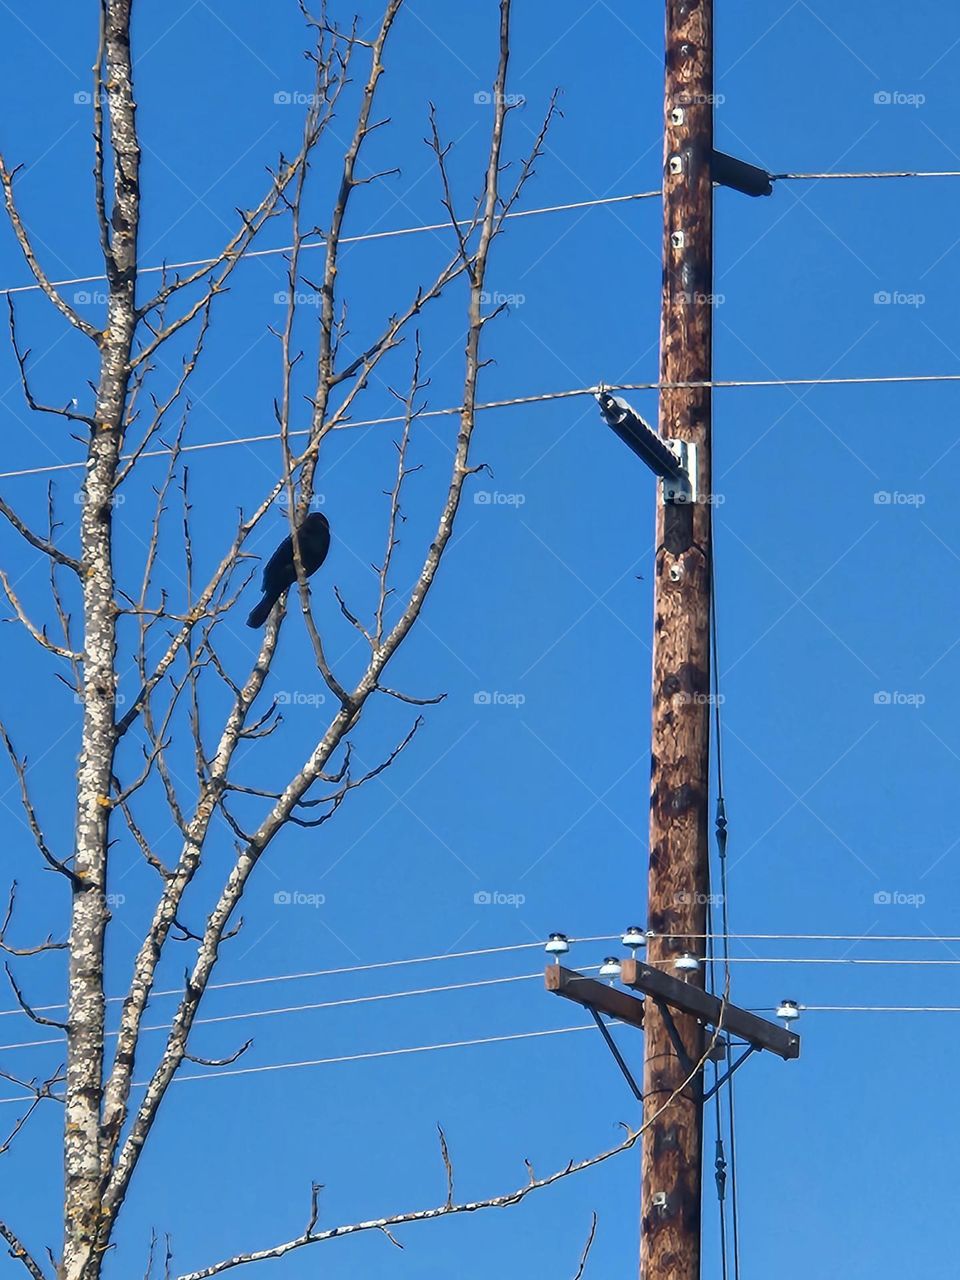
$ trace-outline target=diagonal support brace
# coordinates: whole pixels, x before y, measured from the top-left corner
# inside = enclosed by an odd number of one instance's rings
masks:
[[[638,1102],[643,1100],[643,1095],[619,1050],[608,1029],[597,1011],[591,1007],[587,1006],[628,1084]]]

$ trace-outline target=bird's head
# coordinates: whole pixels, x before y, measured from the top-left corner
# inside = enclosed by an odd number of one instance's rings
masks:
[[[313,512],[306,516],[301,527],[305,532],[318,532],[321,530],[329,530],[329,523],[327,518],[322,512]]]

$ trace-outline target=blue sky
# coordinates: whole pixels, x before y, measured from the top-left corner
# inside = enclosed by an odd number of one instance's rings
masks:
[[[812,958],[960,960],[956,907],[957,645],[956,389],[948,384],[718,390],[715,401],[718,605],[730,840],[730,921],[736,934],[845,934],[860,942],[735,941],[734,1000],[767,1008],[785,994],[811,1005],[959,1005],[950,965],[801,965]],[[645,916],[653,485],[582,397],[483,414],[474,454],[494,472],[477,479],[435,594],[392,674],[411,693],[448,692],[405,757],[318,832],[291,831],[272,850],[244,905],[245,929],[222,960],[221,982],[538,941],[553,929],[602,938]],[[302,1230],[311,1178],[322,1182],[325,1225],[441,1202],[445,1193],[434,1125],[447,1128],[461,1194],[476,1197],[522,1184],[524,1155],[542,1172],[613,1143],[635,1106],[596,1033],[176,1084],[130,1196],[115,1272],[142,1274],[148,1229],[170,1230],[181,1270]],[[743,1275],[831,1273],[856,1278],[939,1267],[958,1168],[940,1089],[903,1087],[921,1054],[931,1075],[959,1048],[952,1016],[809,1012],[801,1061],[753,1060],[739,1078],[737,1105]],[[743,380],[958,372],[956,178],[918,181],[793,183],[755,202],[722,190],[716,197],[716,377]],[[960,169],[959,13],[928,1],[860,7],[763,3],[717,7],[717,146],[780,172]],[[209,4],[141,8],[134,32],[145,207],[143,262],[204,257],[263,190],[263,167],[297,143],[299,111],[275,99],[310,88],[297,6],[235,3],[228,22]],[[657,377],[660,206],[649,200],[515,221],[495,249],[490,285],[518,301],[489,331],[483,400]],[[555,85],[563,107],[524,203],[536,207],[649,190],[660,184],[662,5],[516,2],[510,90],[526,97],[506,145],[514,159],[527,151]],[[358,193],[350,234],[442,221],[438,183],[423,143],[428,99],[436,101],[464,208],[479,187],[490,110],[474,100],[493,78],[496,5],[408,0],[389,54],[382,106],[393,122],[372,144],[367,163],[403,174]],[[25,162],[20,205],[55,277],[96,273],[87,87],[96,41],[94,6],[58,6],[43,15],[4,6],[2,143],[8,163]],[[601,1214],[591,1273],[622,1273],[637,1249],[638,1161],[630,1155],[512,1210],[406,1230],[403,1254],[373,1234],[269,1265],[277,1275],[412,1277],[573,1274],[594,1207]],[[536,980],[202,1027],[194,1050],[213,1057],[256,1035],[245,1065],[275,1064],[574,1025]],[[187,434],[196,443],[272,431],[284,263],[270,257],[241,267],[215,318]],[[333,601],[332,584],[369,609],[394,460],[391,428],[339,433],[325,456],[319,483],[336,542],[313,596],[332,657],[350,674],[361,657]],[[61,848],[68,842],[79,711],[35,646],[9,626],[0,713],[33,765],[44,817]],[[210,997],[213,1016],[537,972],[543,956],[535,949],[234,989]],[[357,346],[451,250],[446,233],[357,244],[343,257]],[[278,467],[275,444],[197,453],[190,462],[201,565],[218,562],[239,505],[252,506]],[[7,1160],[3,1212],[32,1244],[56,1243],[59,1114],[49,1105]],[[314,741],[325,710],[296,618],[290,620],[270,685],[289,699],[284,733],[251,762],[250,780],[276,779]],[[90,357],[43,301],[28,293],[16,304],[41,393],[57,403],[83,394]],[[5,472],[80,458],[60,421],[28,418],[10,352],[0,353]],[[22,886],[24,937],[63,929],[66,895],[39,870],[7,776],[2,785],[6,862]],[[453,420],[439,418],[417,430],[404,573],[426,547],[443,487]],[[451,293],[423,323],[431,409],[458,403],[465,296]],[[150,911],[152,885],[123,839],[115,852],[116,929],[109,953],[115,993]],[[3,529],[0,553],[38,617],[49,617],[44,569]],[[409,728],[408,708],[377,706],[356,738],[359,755],[372,764]],[[56,1003],[64,989],[58,962],[17,966],[32,1001]],[[42,522],[46,476],[2,479],[4,497]],[[40,1074],[57,1063],[56,1046],[9,1051],[10,1071]],[[143,529],[154,463],[117,516],[123,529]],[[326,221],[335,145],[316,171],[309,221]],[[0,234],[0,285],[29,282],[8,230]],[[66,542],[76,537],[76,472],[57,473]],[[3,1044],[49,1038],[19,1016],[0,1017]],[[238,671],[255,651],[239,617],[224,648]],[[120,573],[132,582],[143,551],[133,531],[120,544]],[[395,411],[381,382],[365,398],[363,418]],[[707,1196],[706,1274],[716,1274],[715,1207]],[[578,946],[571,961],[595,965],[609,946]],[[279,513],[256,545],[267,553],[284,531]],[[404,387],[410,360],[399,353],[386,380]],[[639,1070],[643,1045],[624,1031],[620,1042]],[[325,899],[321,905],[275,903],[278,892]],[[882,934],[929,936],[923,943],[869,941]],[[216,865],[193,900],[199,920]],[[307,306],[301,335],[308,352],[315,339]],[[631,399],[655,419],[653,392]],[[176,985],[187,951],[164,974]],[[262,244],[287,243],[277,223]]]

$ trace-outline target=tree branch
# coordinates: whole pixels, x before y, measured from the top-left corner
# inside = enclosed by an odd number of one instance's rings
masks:
[[[27,759],[18,757],[4,723],[0,722],[0,738],[13,767],[18,781],[21,803],[27,819],[28,825],[41,856],[50,868],[67,877],[76,888],[78,883],[74,872],[51,852],[31,800],[26,778],[27,768]]]
[[[46,296],[72,325],[98,344],[101,337],[100,331],[83,319],[62,297],[50,281],[38,260],[18,209],[13,190],[14,180],[20,167],[8,171],[2,155],[0,155],[0,178],[8,217],[26,261],[37,283]]]
[[[30,349],[21,352],[17,336],[15,310],[12,295],[8,292],[7,297],[11,343],[18,367],[22,389],[28,406],[32,411],[60,416],[70,421],[82,422],[92,429],[96,429],[95,420],[88,415],[73,411],[66,406],[60,407],[46,405],[38,402],[31,391],[27,370],[27,362],[31,353]]]
[[[15,592],[5,571],[0,568],[0,583],[18,619],[35,641],[42,647],[58,656],[65,658],[72,662],[78,662],[83,658],[83,654],[63,647],[50,640],[46,633],[46,629],[37,627],[30,619]]]
[[[70,569],[79,576],[82,572],[82,565],[80,561],[63,552],[53,544],[51,540],[45,539],[34,533],[7,503],[4,499],[0,498],[0,512],[25,540],[36,549],[42,552],[58,564]]]
[[[46,1280],[45,1274],[14,1232],[5,1222],[0,1221],[0,1235],[8,1243],[10,1256],[21,1262],[33,1280]]]
[[[15,907],[17,887],[17,881],[13,880],[9,892],[7,909],[0,927],[0,950],[9,955],[20,957],[28,957],[54,950],[65,950],[69,948],[69,942],[55,942],[50,934],[42,943],[28,948],[16,948],[6,942],[6,934],[12,919]]]
[[[8,964],[4,964],[4,968],[16,1000],[22,1011],[34,1022],[38,1025],[58,1029],[65,1032],[69,1030],[69,1024],[46,1018],[36,1012],[26,1001],[16,981]]]

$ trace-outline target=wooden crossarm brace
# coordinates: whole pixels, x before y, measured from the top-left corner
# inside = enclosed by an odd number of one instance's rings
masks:
[[[606,1014],[632,1026],[642,1027],[644,1009],[643,1002],[623,991],[582,975],[578,972],[556,964],[546,966],[545,975],[546,989],[573,1001],[591,1010]]]
[[[776,1024],[729,1003],[725,1007],[719,998],[643,962],[626,958],[621,965],[621,979],[623,983],[673,1008],[694,1016],[707,1026],[716,1027],[722,1025],[723,1030],[744,1040],[758,1049],[764,1049],[774,1053],[785,1060],[798,1058],[800,1053],[800,1036]]]

